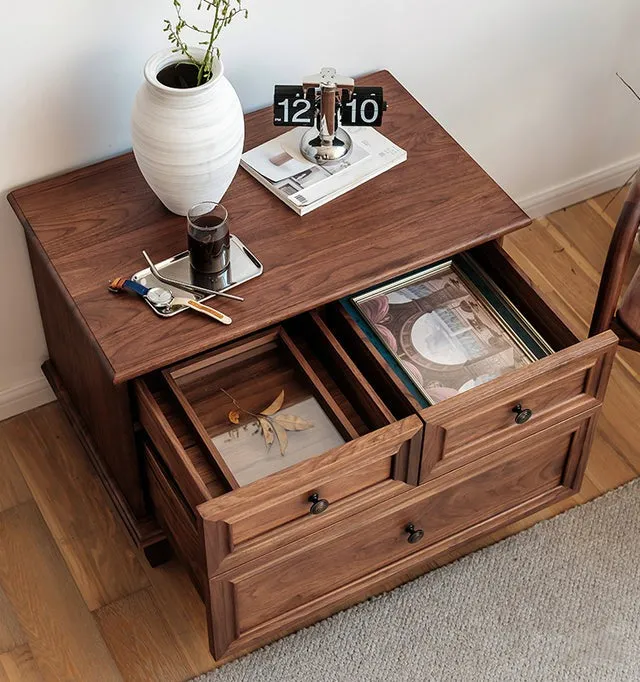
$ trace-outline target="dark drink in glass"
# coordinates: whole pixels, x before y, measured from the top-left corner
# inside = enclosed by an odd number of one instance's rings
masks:
[[[214,202],[203,202],[192,207],[188,214],[188,246],[191,267],[198,273],[215,274],[222,272],[229,266],[230,258],[230,237],[227,211],[222,205]]]

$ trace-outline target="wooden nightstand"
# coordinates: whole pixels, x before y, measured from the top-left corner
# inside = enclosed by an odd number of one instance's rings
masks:
[[[528,218],[389,73],[380,71],[360,81],[383,85],[391,106],[382,132],[407,151],[409,161],[301,219],[241,170],[225,198],[233,230],[263,262],[265,275],[241,287],[245,302],[220,301],[219,306],[235,320],[228,328],[189,313],[161,320],[138,300],[108,294],[107,282],[142,268],[141,250],[148,249],[158,261],[185,249],[185,220],[168,213],[148,188],[129,154],[14,191],[9,199],[25,228],[50,356],[43,367],[130,532],[152,562],[162,561],[169,541],[189,567],[208,608],[212,650],[217,660],[229,659],[426,571],[433,557],[574,493],[580,485],[618,339],[608,332],[581,342],[572,334],[500,247],[500,237],[529,223]],[[551,356],[426,409],[419,405],[369,342],[335,304],[339,298],[461,252],[471,251],[557,352]],[[275,352],[279,343],[304,370],[321,399],[334,406],[347,443],[243,487],[231,479],[189,417],[193,405],[179,401],[170,383],[177,377],[194,376],[197,409],[214,414],[213,397],[197,390],[220,365]],[[247,116],[247,149],[274,137],[268,109]],[[519,403],[534,413],[526,423],[516,423],[513,410]]]

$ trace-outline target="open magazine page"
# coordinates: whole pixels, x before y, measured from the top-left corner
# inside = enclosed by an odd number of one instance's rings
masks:
[[[301,207],[310,205],[338,192],[342,192],[356,186],[367,179],[374,172],[382,166],[392,165],[405,157],[405,152],[372,128],[349,128],[353,141],[353,150],[347,160],[335,165],[321,167],[305,159],[300,152],[300,141],[306,130],[299,127],[242,155],[242,165],[261,175],[271,186],[272,191],[294,205]]]

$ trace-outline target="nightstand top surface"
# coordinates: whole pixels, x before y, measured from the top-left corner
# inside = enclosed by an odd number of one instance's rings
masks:
[[[115,382],[122,382],[199,353],[347,295],[499,237],[530,223],[528,217],[443,129],[390,73],[381,71],[358,80],[359,84],[382,85],[389,105],[381,132],[408,152],[408,161],[301,218],[241,169],[222,201],[229,211],[232,232],[238,235],[263,263],[265,274],[233,291],[247,298],[244,303],[220,299],[213,304],[235,320],[228,328],[189,311],[166,320],[155,315],[144,303],[129,296],[114,296],[107,291],[107,283],[116,276],[128,276],[146,266],[140,252],[146,248],[158,262],[186,249],[186,219],[170,214],[147,186],[130,153],[16,190],[9,197],[26,230],[32,230],[67,293],[112,370]],[[272,126],[270,107],[246,116],[246,150],[282,133]]]

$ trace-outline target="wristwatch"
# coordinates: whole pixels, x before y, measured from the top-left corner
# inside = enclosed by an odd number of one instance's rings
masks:
[[[158,287],[148,288],[140,283],[129,279],[121,278],[116,278],[109,284],[109,290],[116,293],[122,290],[127,290],[139,295],[147,300],[152,306],[163,309],[170,306],[174,298],[172,292],[166,289]]]
[[[191,298],[184,297],[175,297],[170,290],[159,287],[148,288],[138,282],[123,278],[116,278],[109,285],[109,290],[114,293],[117,293],[124,290],[132,292],[142,297],[149,302],[151,306],[163,312],[173,306],[186,306],[219,322],[226,325],[231,324],[232,319],[223,313],[211,307],[197,301]]]

